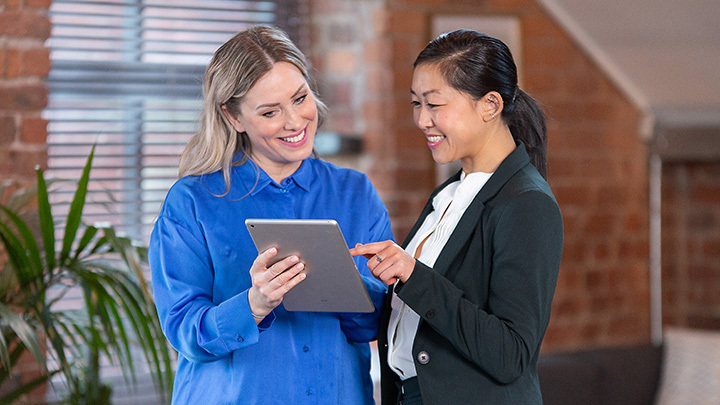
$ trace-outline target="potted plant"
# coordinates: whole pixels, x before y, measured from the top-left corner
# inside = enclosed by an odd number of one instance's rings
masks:
[[[36,191],[17,191],[9,202],[28,199],[27,195],[37,193],[38,238],[33,232],[31,224],[19,214],[18,207],[0,205],[0,258],[5,260],[0,277],[0,385],[6,381],[23,353],[30,353],[43,369],[41,375],[16,387],[6,387],[0,398],[0,403],[9,403],[46,382],[55,374],[61,373],[67,386],[68,402],[78,404],[109,404],[110,388],[101,384],[99,360],[102,355],[122,368],[126,380],[133,384],[136,364],[132,349],[138,347],[149,365],[157,388],[166,399],[172,384],[172,362],[171,353],[164,338],[147,282],[143,275],[143,265],[147,263],[147,248],[135,245],[127,238],[119,236],[112,226],[100,227],[83,224],[81,217],[86,198],[94,150],[93,146],[83,171],[67,216],[63,225],[64,235],[61,242],[56,244],[55,232],[58,224],[52,214],[48,196],[48,184],[41,169],[37,169]],[[82,296],[81,308],[67,309],[56,305],[70,292]]]

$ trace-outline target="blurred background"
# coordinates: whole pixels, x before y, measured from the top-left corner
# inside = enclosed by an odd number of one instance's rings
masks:
[[[715,0],[638,0],[634,1],[546,0],[309,0],[245,1],[220,0],[0,0],[0,179],[11,179],[20,185],[34,182],[34,166],[44,167],[52,177],[77,178],[93,143],[98,145],[92,173],[91,198],[84,215],[88,223],[110,223],[144,244],[167,189],[176,178],[178,154],[195,129],[200,103],[200,81],[213,50],[239,30],[256,23],[273,24],[285,29],[310,59],[319,94],[330,108],[330,118],[318,136],[316,148],[326,160],[368,173],[389,210],[396,239],[402,242],[433,188],[456,168],[436,166],[412,117],[409,94],[413,59],[429,40],[441,32],[457,28],[473,28],[503,39],[511,48],[519,68],[521,87],[541,103],[549,119],[548,179],[561,208],[565,227],[565,249],[550,323],[543,345],[543,353],[661,342],[664,328],[671,326],[720,331],[720,37],[720,3]],[[51,195],[54,213],[67,211],[72,194],[59,189]],[[123,394],[129,403],[153,403],[152,394]]]

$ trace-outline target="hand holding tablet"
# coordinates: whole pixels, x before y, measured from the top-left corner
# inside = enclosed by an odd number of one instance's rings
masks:
[[[259,253],[250,270],[253,287],[247,292],[252,315],[258,323],[282,302],[284,295],[299,283],[307,277],[304,271],[304,263],[300,262],[297,256],[293,255],[281,260],[276,260],[277,249],[273,247]]]

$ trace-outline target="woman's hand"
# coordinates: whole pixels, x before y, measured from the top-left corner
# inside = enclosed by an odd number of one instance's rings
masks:
[[[382,242],[376,242],[363,245],[359,243],[353,248],[349,250],[353,256],[357,256],[361,255],[368,259],[368,268],[376,278],[388,285],[394,284],[399,279],[402,283],[406,282],[414,270],[416,260],[395,243],[391,241],[384,241]]]
[[[292,288],[305,279],[306,274],[302,272],[304,265],[296,255],[287,257],[268,267],[268,263],[277,253],[277,249],[273,247],[259,254],[249,271],[252,278],[252,286],[248,292],[248,299],[250,308],[258,323],[282,302],[284,295]]]

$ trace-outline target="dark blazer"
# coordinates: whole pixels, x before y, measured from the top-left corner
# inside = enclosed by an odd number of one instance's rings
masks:
[[[500,165],[470,204],[432,268],[418,261],[410,278],[394,287],[397,295],[421,317],[412,350],[424,404],[502,404],[525,405],[542,403],[537,371],[539,349],[548,324],[563,249],[563,231],[561,213],[548,184],[531,164],[524,145],[520,144]],[[379,336],[383,404],[394,404],[397,396],[397,375],[387,366],[387,331],[390,309],[388,293]],[[434,191],[403,245],[407,246],[432,209],[432,198],[443,188],[461,177],[459,172]]]

